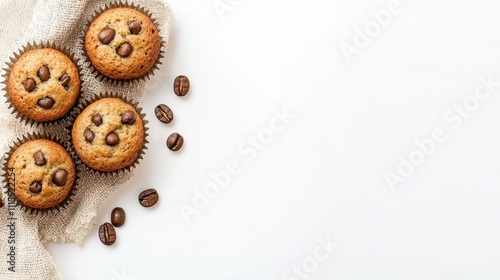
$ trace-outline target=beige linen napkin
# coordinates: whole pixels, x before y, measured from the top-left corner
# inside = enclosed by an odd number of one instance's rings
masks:
[[[134,172],[113,178],[101,177],[97,180],[89,174],[82,173],[80,186],[72,203],[61,213],[36,216],[25,213],[18,208],[13,213],[16,220],[8,220],[7,205],[0,209],[0,279],[40,279],[44,280],[63,279],[50,256],[41,243],[42,241],[59,242],[74,242],[80,245],[89,228],[95,225],[97,210],[104,200],[132,176]],[[100,7],[112,1],[94,0],[2,0],[0,4],[0,58],[1,68],[6,68],[5,63],[13,53],[29,42],[50,40],[68,47],[76,54],[76,58],[84,61],[79,40],[83,28],[88,19]],[[27,133],[41,131],[41,128],[34,128],[23,124],[12,115],[5,102],[4,88],[0,94],[0,156],[3,156],[15,139]],[[97,81],[91,73],[88,65],[84,65],[82,94],[88,97],[104,92],[120,92],[134,101],[139,101],[146,89],[143,81],[122,87]],[[159,25],[160,31],[164,41],[168,42],[171,27],[172,13],[169,6],[162,0],[129,0],[129,3],[139,4],[151,12]],[[8,262],[11,258],[11,246],[15,246],[15,268]],[[51,132],[63,134],[63,127],[50,128]],[[3,193],[3,199],[6,204],[6,197]]]

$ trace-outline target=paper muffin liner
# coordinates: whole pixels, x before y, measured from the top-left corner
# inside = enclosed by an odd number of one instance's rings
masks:
[[[73,198],[77,193],[80,182],[80,174],[79,167],[81,164],[80,159],[71,151],[70,151],[65,143],[61,138],[50,133],[30,133],[32,134],[27,134],[22,137],[17,139],[10,148],[10,151],[5,154],[2,165],[2,174],[4,186],[3,194],[7,196],[5,207],[9,207],[8,201],[12,196],[15,200],[15,205],[23,210],[24,212],[36,215],[40,214],[45,215],[52,214],[56,214],[63,211],[73,200]],[[26,205],[19,199],[15,196],[14,192],[10,187],[11,173],[8,167],[8,162],[15,150],[23,144],[32,140],[36,140],[39,139],[44,139],[53,141],[63,146],[70,156],[74,163],[76,175],[75,176],[75,180],[69,193],[65,199],[57,205],[50,208],[42,209],[34,208]]]
[[[1,84],[3,84],[5,93],[4,96],[6,99],[6,104],[9,104],[8,108],[11,109],[12,114],[15,114],[17,119],[26,124],[32,126],[36,126],[40,125],[44,127],[62,124],[66,123],[68,116],[74,114],[76,107],[83,99],[82,89],[84,83],[82,71],[83,67],[79,60],[75,58],[75,54],[68,48],[57,43],[49,41],[44,41],[40,42],[31,42],[21,48],[10,57],[9,62],[6,62],[7,68],[2,69],[5,71]],[[28,51],[42,48],[51,48],[59,51],[70,58],[78,70],[80,82],[80,90],[77,99],[70,110],[62,117],[56,120],[44,122],[39,122],[30,118],[29,118],[19,111],[12,101],[8,92],[8,81],[13,66],[23,54]]]
[[[150,80],[151,76],[154,76],[154,72],[159,69],[158,65],[162,65],[161,59],[164,58],[167,43],[161,35],[161,31],[158,23],[156,19],[152,17],[152,13],[145,8],[137,4],[132,3],[127,0],[125,1],[119,0],[115,0],[107,4],[95,11],[93,15],[88,19],[86,24],[85,24],[80,36],[80,45],[85,58],[85,63],[91,71],[92,75],[98,80],[102,82],[109,83],[114,86],[122,86],[136,83],[139,81],[143,81]],[[87,53],[85,45],[85,39],[87,31],[94,20],[107,10],[116,8],[132,8],[148,16],[157,29],[161,40],[160,51],[155,63],[147,73],[140,77],[132,79],[116,79],[106,76],[94,67]]]
[[[80,159],[73,144],[72,133],[72,129],[73,125],[77,118],[77,116],[72,116],[67,125],[66,128],[70,137],[68,149],[71,151],[71,154],[78,158],[78,161],[81,162],[81,168],[91,174],[97,176],[101,176],[112,177],[124,174],[129,173],[138,165],[143,158],[143,156],[148,148],[147,145],[150,142],[146,139],[149,135],[147,131],[150,129],[146,126],[149,121],[145,120],[146,114],[141,112],[144,110],[140,107],[138,107],[138,102],[134,102],[127,97],[122,96],[116,93],[105,92],[87,99],[84,99],[80,105],[77,108],[78,116],[86,108],[93,103],[101,99],[106,98],[118,98],[125,102],[133,107],[142,119],[144,135],[143,142],[142,146],[137,157],[132,164],[121,169],[113,171],[102,171],[94,169],[87,165],[84,161]]]

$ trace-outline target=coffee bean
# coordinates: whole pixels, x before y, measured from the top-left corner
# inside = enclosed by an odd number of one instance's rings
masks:
[[[158,202],[159,196],[156,190],[154,189],[148,189],[140,193],[138,199],[139,199],[139,203],[144,207],[150,207],[154,205]]]
[[[103,44],[107,45],[113,40],[115,36],[115,32],[113,29],[109,28],[102,30],[99,34],[99,41]]]
[[[50,77],[51,77],[49,68],[46,66],[42,66],[38,71],[38,73],[37,74],[41,81],[44,82],[50,79]]]
[[[118,144],[119,142],[119,136],[115,132],[111,132],[111,133],[107,135],[105,140],[107,145],[112,146],[114,146]]]
[[[86,141],[90,143],[92,142],[95,137],[95,133],[91,130],[88,127],[84,132],[84,136]]]
[[[99,236],[100,241],[105,245],[109,246],[113,244],[116,240],[116,235],[115,228],[109,223],[103,223],[99,228],[98,234]]]
[[[155,109],[155,114],[158,120],[162,122],[163,123],[169,123],[173,120],[174,116],[172,111],[168,106],[164,104],[159,104]]]
[[[30,79],[25,80],[24,83],[24,87],[27,92],[31,92],[35,90],[36,88],[36,83],[34,79],[28,78]]]
[[[177,96],[185,96],[188,92],[190,88],[190,83],[189,79],[185,76],[183,76],[181,75],[176,78],[174,82],[174,91]]]
[[[52,181],[55,185],[60,186],[64,186],[66,183],[68,177],[68,173],[67,171],[63,169],[59,169],[54,175]]]
[[[181,135],[177,133],[172,133],[168,138],[166,143],[168,148],[173,151],[177,151],[182,148],[184,141],[184,139]]]
[[[111,222],[114,226],[119,227],[121,227],[125,222],[125,212],[122,208],[118,207],[117,207],[113,209],[111,213]]]
[[[62,75],[59,79],[60,82],[62,86],[67,87],[69,84],[71,79],[69,75],[66,73]]]
[[[135,123],[136,119],[136,115],[133,111],[129,110],[126,110],[121,116],[121,122],[124,124],[132,125],[131,124]]]
[[[42,188],[42,182],[40,181],[35,181],[31,183],[29,187],[30,192],[37,194],[41,192]]]
[[[127,58],[132,52],[132,47],[129,43],[125,43],[121,45],[117,50],[118,55],[119,55],[124,58]]]
[[[47,162],[45,158],[43,153],[40,151],[38,151],[34,156],[35,164],[38,166],[44,166]]]
[[[139,34],[139,33],[141,30],[142,29],[139,23],[135,21],[133,21],[129,23],[128,27],[131,34],[135,35]]]
[[[45,98],[40,99],[37,104],[44,109],[48,109],[47,110],[52,108],[54,104],[54,100],[52,98],[48,97],[43,97]]]
[[[102,117],[101,115],[97,113],[98,114],[94,114],[91,119],[92,123],[93,123],[97,126],[103,125],[102,124],[103,122]]]

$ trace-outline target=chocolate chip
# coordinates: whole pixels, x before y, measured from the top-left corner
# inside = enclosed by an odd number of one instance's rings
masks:
[[[67,171],[63,169],[59,169],[54,175],[52,181],[55,185],[60,186],[64,186],[67,180],[68,174],[68,172]]]
[[[37,104],[44,109],[48,109],[47,110],[52,108],[54,104],[55,103],[53,99],[49,97],[45,97],[41,99],[39,99]]]
[[[99,41],[103,44],[107,45],[113,40],[115,36],[115,32],[113,29],[109,28],[102,30],[99,34]]]
[[[124,124],[132,125],[131,124],[135,123],[136,119],[136,115],[133,111],[129,110],[126,110],[121,116],[121,122]]]
[[[131,34],[135,35],[139,34],[139,33],[141,30],[142,29],[139,23],[135,21],[133,21],[129,23],[128,27]]]
[[[49,68],[46,66],[42,66],[38,71],[38,73],[37,74],[41,81],[44,82],[50,79],[50,77],[51,77]]]
[[[177,133],[174,133],[170,135],[167,140],[167,147],[172,151],[177,151],[181,149],[184,141],[183,136]]]
[[[42,188],[42,182],[40,181],[34,181],[30,184],[29,188],[30,192],[37,194],[41,192]]]
[[[91,120],[93,124],[94,123],[97,127],[98,126],[102,125],[103,122],[102,117],[99,113],[93,115]]]
[[[86,141],[90,143],[92,142],[95,137],[95,135],[93,131],[88,128],[84,131],[84,136]]]
[[[127,58],[132,52],[132,47],[129,43],[125,43],[121,45],[117,50],[118,55],[119,55],[124,58]]]
[[[62,75],[59,79],[60,82],[62,86],[67,87],[69,84],[71,79],[69,75],[66,73]]]
[[[30,79],[25,80],[24,83],[24,87],[27,92],[31,92],[35,90],[36,88],[36,83],[34,79],[28,78]]]
[[[45,158],[43,153],[40,151],[38,151],[34,156],[35,164],[38,166],[44,166],[47,162]]]
[[[114,133],[116,132],[111,132],[111,133],[107,135],[105,140],[107,145],[112,146],[114,146],[118,144],[120,139],[119,138],[118,134]]]

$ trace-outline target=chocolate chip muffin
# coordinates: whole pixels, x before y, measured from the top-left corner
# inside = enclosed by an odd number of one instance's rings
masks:
[[[85,46],[87,54],[91,62],[98,71],[109,78],[118,79],[133,79],[138,78],[148,73],[155,63],[159,56],[161,47],[161,38],[155,25],[149,17],[141,12],[131,8],[120,7],[108,10],[103,13],[92,22],[87,31],[85,38]]]
[[[74,63],[64,54],[57,50],[50,48],[28,50],[14,64],[9,75],[7,88],[9,97],[16,108],[27,117],[38,122],[44,122],[56,120],[64,116],[72,107],[76,101],[80,91],[80,79],[78,70]]]
[[[141,152],[144,141],[144,130],[143,121],[135,108],[118,98],[103,98],[91,104],[78,116],[73,125],[72,132],[72,139],[73,145],[77,153],[84,163],[93,169],[105,172],[115,171],[131,165],[137,158]]]
[[[41,209],[47,209],[55,206],[64,201],[70,192],[76,179],[76,172],[75,165],[72,159],[65,149],[60,145],[52,141],[43,139],[29,141],[23,144],[14,151],[8,162],[8,169],[14,173],[15,182],[12,186],[15,196],[25,205],[32,208]]]

